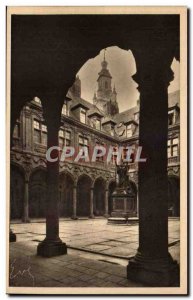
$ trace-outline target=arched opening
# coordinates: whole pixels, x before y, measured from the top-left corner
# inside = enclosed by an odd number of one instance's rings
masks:
[[[168,212],[169,216],[173,216],[178,217],[180,216],[180,179],[176,176],[168,176]]]
[[[105,182],[103,178],[97,178],[94,184],[94,204],[93,211],[95,216],[103,216],[105,213]]]
[[[24,192],[24,185],[25,183],[24,174],[20,168],[14,165],[11,165],[10,176],[10,218],[13,219],[21,219],[23,214]]]
[[[109,192],[108,203],[108,207],[109,213],[110,215],[113,209],[112,196],[111,198],[113,191],[114,193],[114,191],[116,187],[116,183],[115,181],[111,181],[109,185]]]
[[[36,218],[45,217],[46,213],[46,171],[42,169],[41,169],[34,171],[30,177],[29,184],[29,217],[32,218]]]
[[[71,217],[73,213],[73,190],[74,182],[71,176],[67,173],[64,173],[60,175],[59,184],[59,216],[62,217]]]
[[[91,188],[91,181],[90,177],[86,175],[83,175],[79,177],[77,185],[77,216],[87,216],[87,218],[90,214],[90,206]]]

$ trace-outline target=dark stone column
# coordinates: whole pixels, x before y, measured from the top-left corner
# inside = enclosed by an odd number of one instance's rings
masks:
[[[90,214],[89,218],[94,218],[94,212],[93,214],[94,205],[93,200],[94,202],[94,193],[93,195],[94,191],[94,190],[93,186],[90,190]]]
[[[138,175],[139,179],[139,246],[138,251],[134,259],[130,260],[127,269],[127,277],[135,281],[139,281],[147,284],[150,286],[172,286],[178,282],[179,271],[177,263],[174,261],[168,251],[168,201],[167,172],[167,147],[168,125],[168,92],[167,90],[169,83],[173,78],[173,73],[170,68],[171,60],[167,57],[166,53],[159,54],[162,50],[152,54],[154,50],[147,52],[142,58],[141,51],[136,57],[140,60],[136,60],[138,72],[133,77],[135,81],[139,84],[140,98],[140,111],[139,146],[142,146],[142,155],[148,159],[143,163],[139,163],[139,171]]]
[[[67,247],[65,243],[63,243],[59,237],[59,210],[58,212],[59,204],[59,160],[52,162],[47,161],[47,188],[46,211],[46,236],[45,240],[38,245],[37,250],[37,254],[42,256],[49,257],[65,254],[67,253]],[[58,146],[58,132],[60,124],[60,121],[57,122],[57,117],[53,118],[47,118],[47,128],[48,132],[47,141],[47,145],[48,149],[53,146]],[[58,158],[59,152],[60,151],[57,150],[53,151],[52,150],[51,159]]]
[[[77,186],[74,186],[73,189],[73,212],[72,219],[77,220],[78,219],[77,216]]]
[[[109,210],[108,203],[109,191],[107,187],[105,190],[105,215],[104,215],[107,219],[109,216]]]
[[[30,221],[29,216],[29,181],[27,180],[25,180],[25,187],[24,194],[23,213],[22,222],[27,223],[31,222]]]

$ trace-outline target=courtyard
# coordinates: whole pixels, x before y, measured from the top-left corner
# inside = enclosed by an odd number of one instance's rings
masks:
[[[40,287],[134,287],[145,286],[140,283],[132,282],[126,278],[126,267],[129,261],[136,253],[138,246],[138,224],[134,223],[127,225],[111,225],[107,224],[107,220],[103,218],[97,218],[93,219],[81,219],[77,220],[65,219],[60,219],[60,237],[67,245],[69,254],[50,258],[43,258],[36,255],[38,243],[44,240],[45,236],[46,228],[45,220],[41,219],[37,220],[33,220],[29,223],[15,222],[11,224],[11,228],[17,237],[16,243],[10,243],[10,272],[9,276],[10,282],[10,286],[23,286],[27,287],[31,286]],[[179,218],[169,218],[168,226],[169,230],[169,239],[168,241],[169,251],[174,259],[180,262],[180,225]]]

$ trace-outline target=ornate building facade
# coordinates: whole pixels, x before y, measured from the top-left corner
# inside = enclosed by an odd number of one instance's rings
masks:
[[[112,77],[107,67],[108,63],[104,57],[97,81],[98,89],[93,98],[93,104],[81,98],[81,79],[77,76],[74,84],[70,89],[65,99],[61,114],[61,126],[59,132],[59,144],[61,148],[65,146],[72,146],[77,150],[83,147],[87,147],[89,154],[95,145],[102,145],[107,148],[112,147],[116,153],[117,146],[130,147],[138,146],[139,126],[139,100],[136,106],[123,112],[119,113],[116,88],[112,86]],[[25,223],[31,218],[45,217],[46,189],[46,164],[47,136],[47,128],[45,123],[41,101],[37,96],[22,109],[20,116],[15,125],[11,154],[11,179],[10,183],[11,215],[11,219],[22,219]],[[116,184],[115,165],[116,155],[113,155],[110,163],[101,157],[95,162],[87,162],[83,160],[76,162],[70,159],[60,163],[60,180],[59,191],[60,205],[59,209],[60,217],[70,217],[74,218],[104,216],[109,216],[113,210],[111,196]],[[169,198],[168,211],[170,216],[180,216],[179,196],[180,186],[179,182],[180,166],[179,142],[180,138],[180,114],[179,91],[169,94],[168,107],[168,194]],[[131,186],[135,195],[134,211],[137,215],[138,207],[138,166],[137,162],[130,162],[128,170]]]

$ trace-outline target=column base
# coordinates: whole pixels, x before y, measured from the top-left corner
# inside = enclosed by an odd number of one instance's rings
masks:
[[[176,261],[173,260],[170,254],[168,254],[168,258],[156,259],[147,258],[143,257],[139,252],[135,257],[129,261],[127,268],[127,278],[134,281],[143,283],[149,286],[160,287],[179,287],[179,266]]]
[[[94,219],[95,218],[94,214],[93,214],[89,216],[90,219]]]
[[[78,220],[78,217],[76,216],[72,216],[71,219],[76,220]]]
[[[28,218],[23,217],[22,220],[23,223],[30,223],[30,219]]]
[[[62,240],[56,241],[50,241],[45,239],[44,241],[38,244],[37,249],[37,255],[39,255],[45,257],[50,257],[62,255],[67,254],[67,248],[66,244],[61,241]]]
[[[9,235],[9,242],[16,242],[16,234],[12,232],[14,231],[10,230]]]
[[[104,214],[105,219],[106,218],[110,217],[110,215],[108,214]]]

